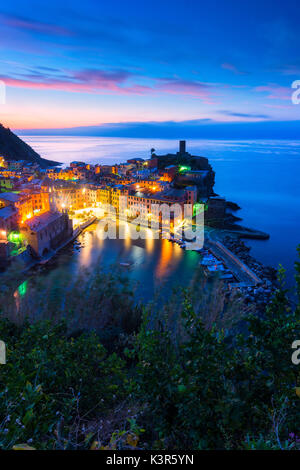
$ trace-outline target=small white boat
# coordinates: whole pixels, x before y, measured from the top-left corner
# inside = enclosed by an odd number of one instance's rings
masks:
[[[233,275],[231,273],[228,273],[221,275],[220,279],[225,280],[229,280],[233,279]]]
[[[130,265],[130,263],[120,263],[119,262],[120,266],[125,267],[129,267]]]

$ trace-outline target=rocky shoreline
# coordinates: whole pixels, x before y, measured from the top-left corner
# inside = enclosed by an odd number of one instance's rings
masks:
[[[259,287],[247,287],[243,289],[246,304],[255,304],[258,310],[263,310],[269,301],[273,291],[277,286],[277,271],[272,267],[263,265],[262,263],[258,261],[250,254],[251,248],[246,245],[237,235],[231,234],[226,234],[222,240],[223,244],[237,256],[261,279],[262,283]]]

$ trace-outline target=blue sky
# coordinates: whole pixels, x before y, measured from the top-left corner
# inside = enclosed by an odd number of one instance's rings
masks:
[[[100,125],[104,123],[159,122],[201,121],[233,123],[258,122],[299,120],[300,105],[292,105],[291,98],[293,81],[300,78],[300,58],[298,50],[300,37],[299,18],[300,8],[296,1],[253,1],[217,0],[208,2],[196,0],[176,1],[163,0],[139,1],[56,1],[16,1],[0,5],[0,78],[7,86],[6,105],[0,105],[1,122],[13,128],[63,128]]]

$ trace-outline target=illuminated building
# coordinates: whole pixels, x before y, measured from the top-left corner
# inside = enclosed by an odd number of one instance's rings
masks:
[[[144,168],[143,167],[145,163],[145,160],[141,158],[134,158],[132,159],[127,160],[127,164],[129,164],[133,165],[138,169]]]
[[[144,180],[139,180],[135,183],[132,186],[138,189],[144,188],[155,192],[156,191],[160,191],[163,189],[163,185],[161,181],[157,180],[149,179],[142,179]]]
[[[15,205],[20,199],[20,195],[16,194],[12,192],[7,192],[3,193],[0,193],[0,208],[10,206],[15,206]]]
[[[197,186],[187,186],[189,187],[185,187],[185,203],[189,205],[190,205],[190,210],[186,211],[186,214],[187,216],[191,216],[195,215],[194,212],[194,206],[197,202],[197,198],[198,192]]]
[[[69,210],[78,210],[90,207],[95,207],[100,199],[100,194],[99,187],[93,184],[81,185],[73,183],[53,183],[48,179],[44,179],[42,185],[42,189],[48,192],[50,200],[50,209],[60,211],[65,208]]]
[[[56,212],[48,212],[34,217],[29,220],[25,221],[22,227],[21,232],[28,244],[31,248],[35,255],[41,257],[51,250],[54,250],[59,247],[62,243],[70,238],[73,232],[72,223],[66,212],[62,213]]]
[[[48,212],[50,208],[49,199],[49,193],[42,191],[34,191],[36,192],[24,193],[17,194],[10,192],[0,193],[0,208],[9,206],[17,209],[19,222],[21,223],[39,213]]]
[[[63,169],[50,169],[46,170],[46,173],[48,177],[52,180],[64,180],[66,181],[71,180],[73,179],[75,175],[72,168],[67,168]]]
[[[174,204],[180,204],[182,211],[182,217],[179,217],[181,221],[184,213],[185,194],[184,190],[174,190],[170,191],[153,193],[150,191],[141,191],[135,192],[131,191],[128,195],[127,200],[129,216],[134,217],[139,215],[146,219],[147,217],[152,218],[164,223],[169,221],[162,220],[162,214],[157,212],[157,207],[163,205],[170,207]]]
[[[16,228],[18,224],[18,213],[16,209],[12,206],[8,206],[0,209],[0,229],[1,233],[6,232],[8,232]]]
[[[83,162],[78,161],[74,161],[70,163],[70,167],[73,168],[84,167],[87,165]]]
[[[26,163],[24,160],[17,160],[19,161],[14,160],[10,161],[11,160],[5,160],[5,167],[9,170],[18,170],[18,171],[22,170],[23,166],[27,164]]]
[[[18,210],[19,214],[19,218],[21,223],[37,214],[41,214],[50,210],[50,206],[49,195],[47,192],[42,191],[38,192],[35,192],[24,195],[21,194],[19,199],[15,205]]]
[[[133,183],[134,183],[134,179],[130,177],[125,177],[127,176],[123,177],[118,180],[118,184],[125,185],[129,185]]]
[[[110,195],[110,203],[116,210],[118,214],[120,207],[120,197],[123,196],[127,196],[128,194],[128,190],[126,189],[121,185],[117,185],[117,186],[111,188]]]
[[[8,178],[16,178],[20,179],[24,177],[23,176],[19,170],[9,170],[4,168],[0,168],[0,173],[1,177]]]
[[[110,202],[110,188],[108,187],[105,187],[101,188],[97,188],[96,192],[97,194],[96,199],[98,204],[99,203],[105,205],[109,204]]]

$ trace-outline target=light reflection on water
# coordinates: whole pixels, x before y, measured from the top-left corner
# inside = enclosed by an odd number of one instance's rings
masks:
[[[270,241],[246,241],[252,248],[252,253],[263,263],[277,267],[280,262],[287,268],[288,282],[290,286],[293,282],[294,271],[293,266],[296,255],[296,247],[300,242],[300,141],[280,141],[272,140],[232,141],[191,139],[187,143],[187,150],[194,154],[208,157],[216,173],[215,191],[229,200],[233,200],[243,208],[237,215],[243,218],[243,225],[264,231],[270,234]],[[148,158],[152,147],[160,154],[178,151],[178,139],[143,139],[87,137],[23,136],[22,138],[44,157],[68,164],[74,159],[93,163],[114,164],[135,157]],[[125,245],[130,248],[129,242],[125,240]],[[186,253],[185,259],[189,259],[190,254]],[[154,251],[158,249],[154,240]]]
[[[93,224],[80,235],[76,241],[77,249],[72,250],[67,260],[65,255],[61,257],[64,270],[75,273],[82,267],[92,269],[98,262],[106,270],[114,266],[122,271],[133,281],[138,283],[136,294],[138,298],[142,298],[147,301],[152,299],[157,289],[165,296],[167,296],[174,286],[187,286],[191,280],[196,269],[199,265],[200,257],[198,253],[183,250],[176,244],[164,239],[154,239],[150,229],[142,228],[143,234],[143,239],[134,240],[130,238],[128,229],[125,240],[100,239],[96,232],[96,224]],[[60,257],[59,255],[55,267],[61,267]],[[121,267],[120,263],[125,263],[130,265]]]
[[[158,262],[156,266],[155,275],[158,279],[162,280],[166,274],[169,270],[176,269],[179,261],[182,249],[177,244],[173,244],[166,240],[162,240],[161,251],[161,255]]]

